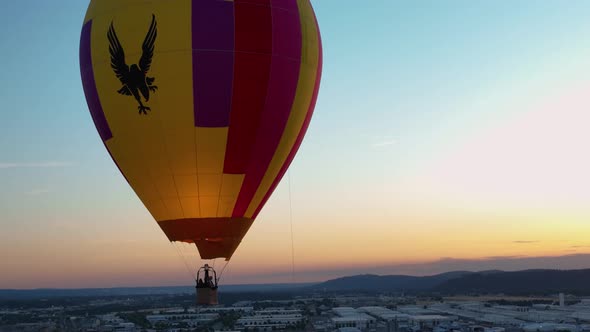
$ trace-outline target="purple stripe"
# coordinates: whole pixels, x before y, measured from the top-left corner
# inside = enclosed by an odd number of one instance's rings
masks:
[[[101,139],[105,142],[113,136],[106,119],[100,102],[94,76],[92,64],[91,41],[92,21],[89,21],[83,26],[80,44],[80,68],[83,87],[90,113]]]
[[[233,1],[217,0],[192,0],[192,45],[194,50],[217,50],[234,51],[234,5]]]
[[[295,0],[272,0],[273,34],[273,55],[278,56],[285,57],[299,61],[301,58],[301,42],[302,36],[299,12],[297,10],[297,5]],[[296,11],[289,11],[283,10],[277,7],[277,3],[285,6],[288,4],[292,5]]]
[[[212,51],[193,51],[193,92],[194,104],[195,126],[202,127],[225,127],[229,126],[229,122],[231,107],[232,90],[234,59],[234,54],[230,52]]]
[[[229,117],[231,110],[231,101],[233,80],[234,62],[234,5],[233,1],[213,0],[192,0],[192,36],[193,58],[193,79],[194,119],[195,126],[204,127],[227,127],[229,123]]]

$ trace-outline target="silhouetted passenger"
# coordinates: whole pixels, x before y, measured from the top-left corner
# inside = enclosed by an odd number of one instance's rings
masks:
[[[207,280],[207,286],[213,288],[215,287],[213,280],[213,279],[210,275]]]

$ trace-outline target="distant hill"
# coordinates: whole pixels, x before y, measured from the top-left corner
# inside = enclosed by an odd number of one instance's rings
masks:
[[[421,277],[401,275],[380,276],[376,275],[360,275],[334,279],[312,286],[312,290],[339,291],[351,291],[402,292],[430,292],[444,294],[497,294],[501,293],[513,295],[536,294],[547,294],[561,292],[576,294],[590,294],[590,269],[582,270],[530,270],[511,272],[507,272],[495,270],[478,272],[459,271]]]
[[[416,276],[398,275],[381,276],[375,275],[362,275],[346,277],[330,280],[310,287],[315,290],[334,291],[348,291],[352,290],[373,291],[421,291],[433,289],[447,281],[457,279],[474,272],[465,271],[456,271],[430,276],[424,276],[420,277]]]
[[[489,293],[500,293],[520,295],[521,294],[547,294],[559,292],[563,292],[575,294],[590,294],[590,269],[584,269],[582,270],[530,270],[511,272],[481,273],[475,273],[464,275],[460,278],[449,280],[437,286],[434,290],[445,293],[476,293],[480,294]]]

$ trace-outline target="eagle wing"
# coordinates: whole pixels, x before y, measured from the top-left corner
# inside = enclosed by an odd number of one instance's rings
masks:
[[[127,84],[127,77],[129,73],[129,66],[125,62],[125,56],[124,51],[119,40],[117,36],[112,21],[107,35],[110,45],[109,50],[111,57],[111,66],[118,79],[124,84]]]
[[[151,64],[154,52],[154,48],[155,42],[157,35],[157,23],[154,15],[152,15],[152,21],[150,27],[142,45],[142,51],[143,49],[142,55],[139,61],[139,66],[142,72],[145,74],[149,71]]]

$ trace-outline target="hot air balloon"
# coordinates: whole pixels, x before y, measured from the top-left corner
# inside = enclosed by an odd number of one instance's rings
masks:
[[[168,1],[112,0],[91,0],[82,29],[80,45],[80,65],[82,82],[89,110],[99,135],[116,165],[170,241],[195,244],[202,259],[224,258],[229,260],[291,163],[302,141],[312,116],[320,84],[322,61],[321,39],[315,15],[309,0],[172,0]],[[201,302],[215,302],[214,296]]]

